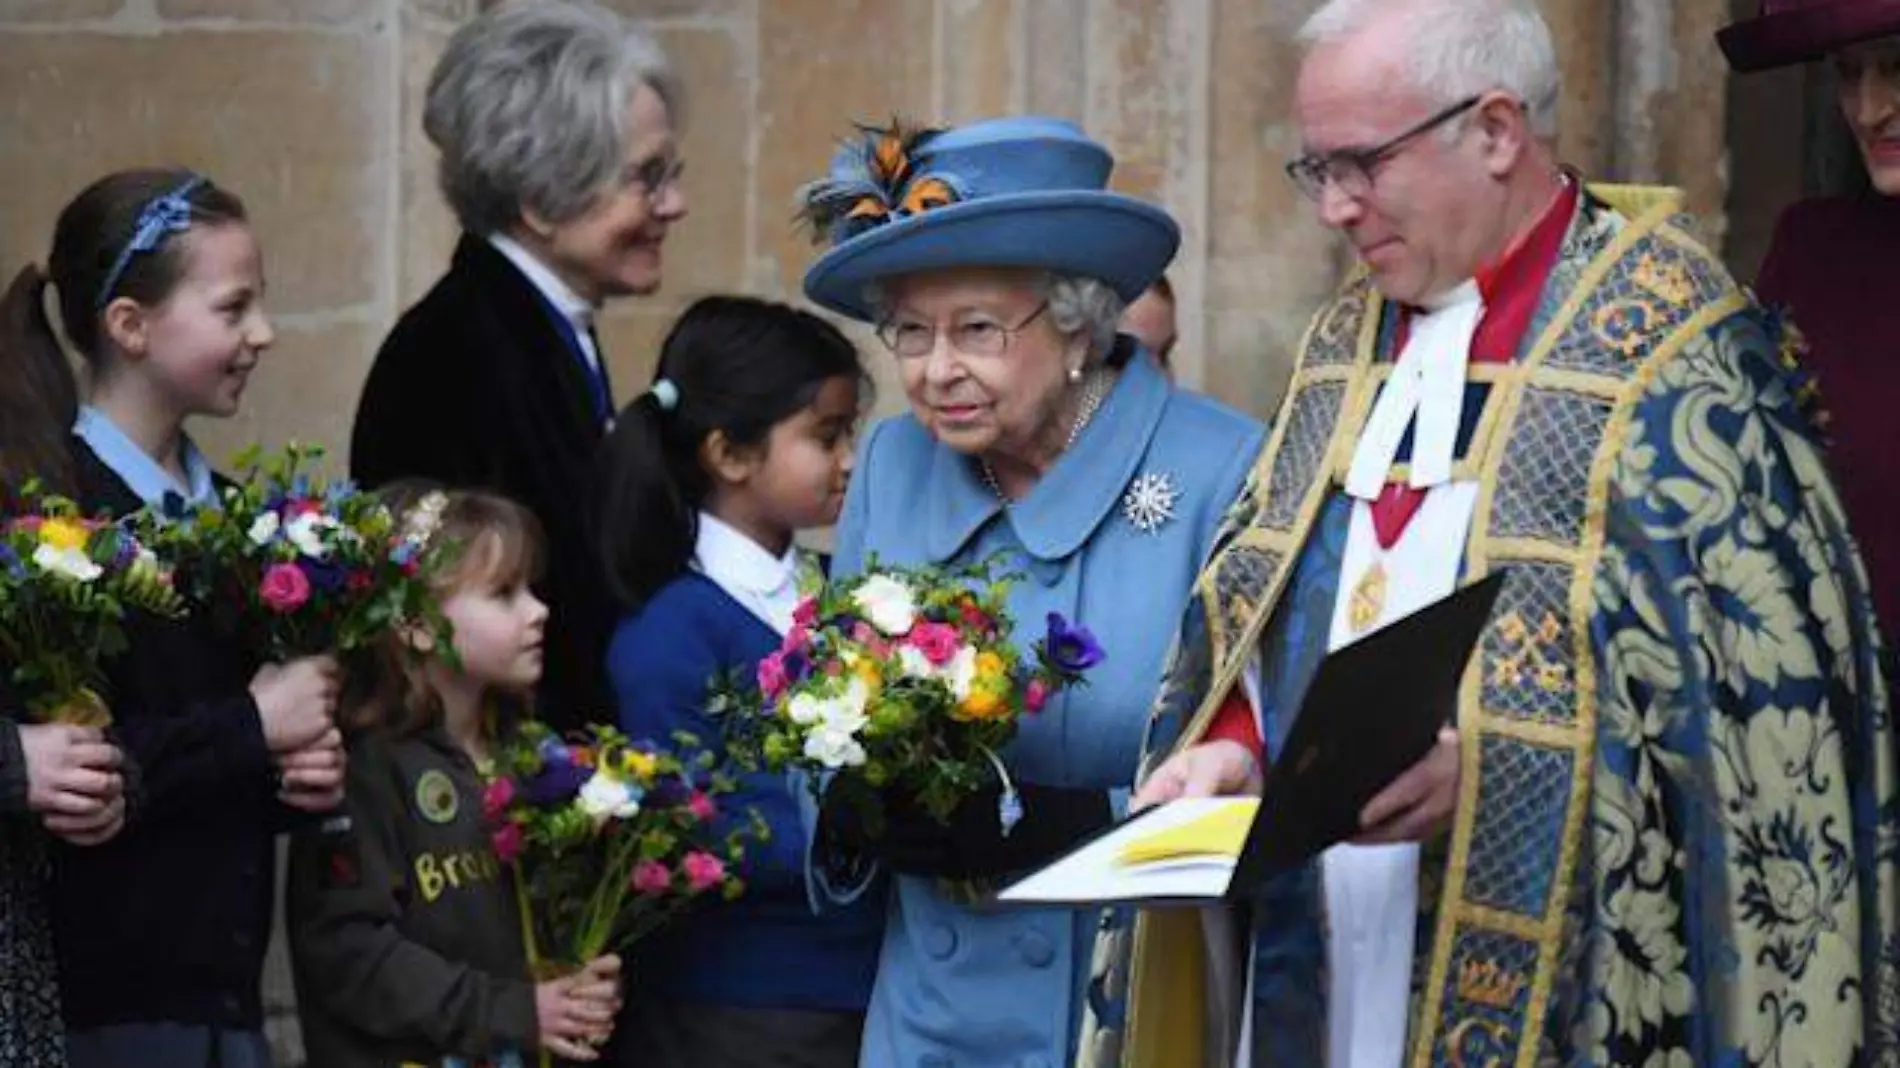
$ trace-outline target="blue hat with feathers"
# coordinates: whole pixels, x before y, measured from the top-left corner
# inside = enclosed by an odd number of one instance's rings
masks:
[[[889,129],[864,127],[838,150],[828,175],[799,190],[799,215],[819,243],[831,246],[806,273],[803,288],[813,302],[861,321],[874,319],[865,290],[881,279],[941,269],[976,267],[1032,268],[1099,279],[1131,303],[1163,273],[1178,249],[1181,230],[1167,211],[1147,202],[1106,189],[1114,161],[1110,153],[1067,120],[1042,115],[987,119],[951,129],[909,129],[895,121]]]

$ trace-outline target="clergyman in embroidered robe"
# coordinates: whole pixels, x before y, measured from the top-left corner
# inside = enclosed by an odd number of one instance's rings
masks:
[[[1779,323],[1739,288],[1693,231],[1674,191],[1589,186],[1559,167],[1550,144],[1560,86],[1547,27],[1530,0],[1333,0],[1304,29],[1297,115],[1307,153],[1288,170],[1362,262],[1310,328],[1276,430],[1228,521],[1179,634],[1146,749],[1149,799],[1200,786],[1236,790],[1253,775],[1245,735],[1271,759],[1322,656],[1477,578],[1502,570],[1506,584],[1437,751],[1368,805],[1366,836],[1284,876],[1247,910],[1114,912],[1100,935],[1082,1062],[1092,1066],[1703,1065],[1873,1065],[1900,1059],[1900,927],[1893,727],[1866,578],[1818,443],[1807,385]]]

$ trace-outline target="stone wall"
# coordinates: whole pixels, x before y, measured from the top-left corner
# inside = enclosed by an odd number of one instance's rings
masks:
[[[722,289],[791,296],[812,251],[789,227],[791,189],[819,170],[850,121],[906,116],[943,122],[1027,109],[1075,117],[1119,155],[1118,187],[1162,201],[1182,219],[1187,239],[1173,275],[1182,300],[1183,378],[1259,415],[1270,415],[1305,320],[1344,260],[1280,171],[1298,143],[1288,117],[1293,68],[1287,37],[1317,0],[618,0],[615,6],[648,20],[684,72],[690,91],[687,187],[694,213],[671,238],[666,292],[613,307],[601,330],[624,399],[644,383],[669,316],[692,296]],[[242,417],[198,430],[215,457],[254,437],[274,443],[293,437],[344,445],[360,381],[382,333],[443,267],[456,230],[434,191],[431,150],[419,131],[420,95],[448,34],[480,7],[476,0],[0,0],[0,271],[44,255],[56,209],[85,182],[109,168],[164,161],[201,168],[248,199],[264,243],[279,344],[253,379]],[[1725,193],[1724,68],[1710,36],[1728,13],[1729,0],[1546,0],[1569,83],[1562,110],[1564,156],[1596,177],[1682,184],[1719,238]],[[902,403],[887,377],[880,408]],[[872,366],[889,371],[881,350],[866,348]]]
[[[791,189],[817,171],[850,121],[905,115],[949,121],[1028,108],[1075,117],[1119,154],[1118,187],[1160,200],[1181,217],[1187,238],[1174,274],[1184,305],[1180,360],[1186,380],[1262,415],[1277,401],[1292,345],[1343,258],[1279,170],[1297,144],[1287,113],[1293,68],[1286,38],[1316,0],[618,0],[617,6],[649,21],[687,76],[691,112],[686,139],[692,216],[674,233],[664,294],[615,306],[602,332],[624,396],[645,380],[668,317],[695,294],[728,289],[791,296],[812,250],[789,228]],[[447,35],[479,7],[477,0],[0,0],[0,269],[43,256],[54,211],[83,182],[108,168],[164,160],[202,168],[247,197],[264,240],[280,344],[254,379],[242,417],[199,432],[222,455],[243,440],[306,437],[343,446],[358,384],[382,332],[443,268],[455,231],[433,188],[432,151],[419,131],[419,97]],[[1562,110],[1564,156],[1596,176],[1682,183],[1719,235],[1725,184],[1723,68],[1710,36],[1728,12],[1725,0],[1545,0],[1570,82]]]

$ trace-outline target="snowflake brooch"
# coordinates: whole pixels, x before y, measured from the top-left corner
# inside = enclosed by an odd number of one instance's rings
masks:
[[[1139,531],[1145,534],[1155,533],[1166,523],[1174,519],[1179,492],[1171,475],[1166,474],[1144,473],[1135,479],[1122,500],[1122,512],[1127,521]]]

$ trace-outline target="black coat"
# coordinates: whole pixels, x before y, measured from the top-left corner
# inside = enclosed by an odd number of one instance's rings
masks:
[[[202,619],[165,620],[134,612],[126,620],[128,651],[108,665],[105,698],[113,713],[113,732],[138,770],[136,787],[128,781],[129,817],[125,830],[106,844],[85,849],[54,842],[52,916],[66,1023],[75,1031],[123,1023],[167,1022],[232,1030],[261,1029],[260,983],[274,905],[275,835],[306,819],[276,800],[275,768],[248,685],[256,664]],[[131,489],[82,442],[74,441],[82,503],[88,514],[126,515],[142,505]]]
[[[616,611],[606,587],[593,524],[596,460],[604,430],[590,396],[588,379],[548,304],[514,265],[482,238],[464,235],[446,275],[400,319],[377,354],[356,413],[351,445],[351,476],[367,487],[417,475],[457,488],[481,488],[505,494],[532,510],[547,533],[547,570],[539,592],[549,605],[544,677],[538,697],[538,715],[560,729],[612,718],[604,670],[605,645]]]

